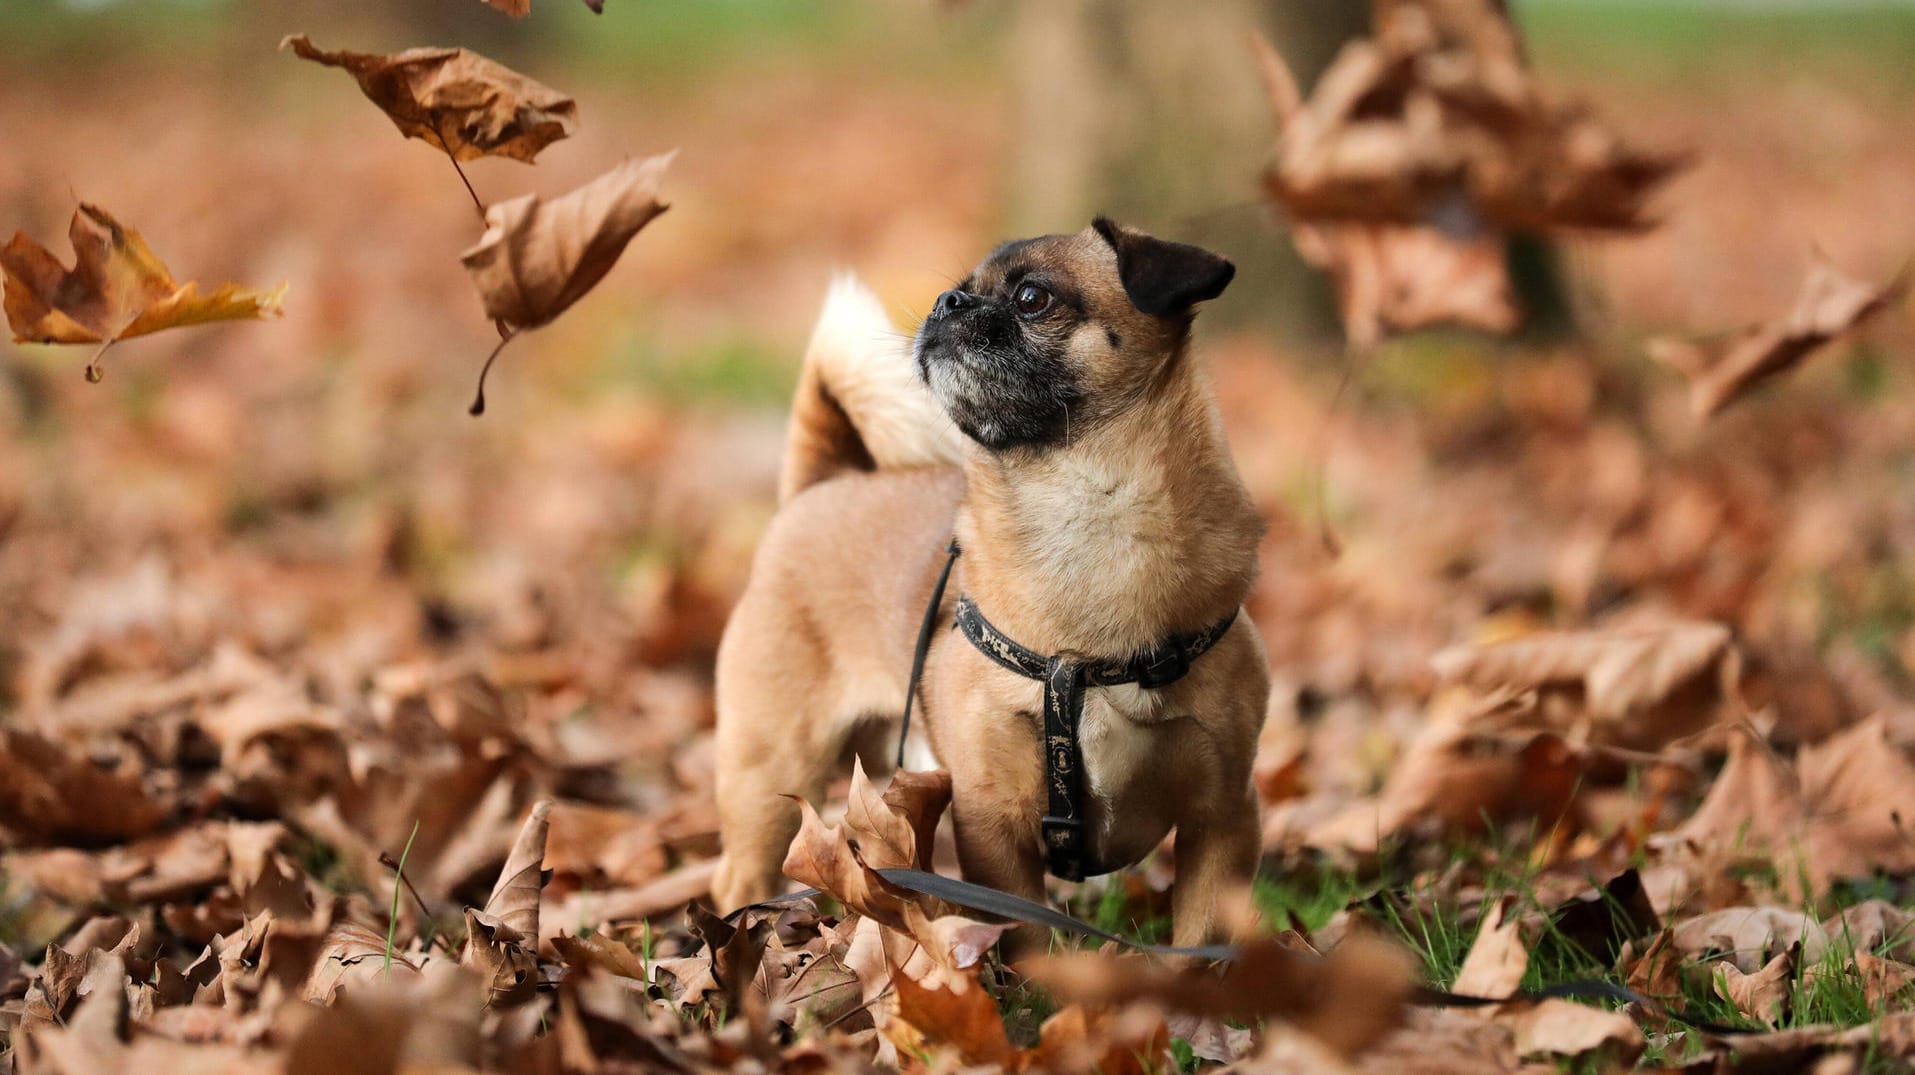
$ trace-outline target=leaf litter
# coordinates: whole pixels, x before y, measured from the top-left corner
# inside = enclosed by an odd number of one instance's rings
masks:
[[[1343,560],[1326,563],[1285,530],[1267,455],[1240,453],[1276,524],[1264,584],[1252,600],[1280,685],[1260,760],[1268,883],[1328,878],[1319,907],[1266,898],[1264,931],[1230,967],[1180,967],[1113,952],[1058,952],[1028,979],[987,954],[1002,927],[882,882],[885,865],[951,866],[935,832],[948,790],[936,775],[852,776],[846,811],[809,812],[790,869],[830,896],[723,920],[693,907],[710,876],[709,685],[662,653],[707,660],[749,547],[706,499],[645,486],[679,514],[640,515],[618,491],[713,449],[697,428],[629,408],[511,468],[449,479],[450,492],[374,505],[343,553],[294,528],[271,533],[272,555],[203,556],[178,525],[126,524],[81,498],[82,521],[24,508],[0,552],[10,682],[0,768],[0,1070],[336,1070],[345,1055],[363,1069],[660,1070],[1002,1067],[1026,1070],[1165,1070],[1183,1053],[1246,1071],[1472,1071],[1646,1063],[1735,1072],[1915,1056],[1908,901],[1908,623],[1887,618],[1888,643],[1861,655],[1810,643],[1801,580],[1823,580],[1830,604],[1875,602],[1904,524],[1879,438],[1840,452],[1826,432],[1856,411],[1791,397],[1790,425],[1718,423],[1703,440],[1682,439],[1656,416],[1660,399],[1570,353],[1511,362],[1466,421],[1438,413],[1405,424],[1367,415],[1348,446],[1355,526]],[[1507,25],[1452,3],[1384,32],[1353,83],[1400,139],[1374,216],[1351,212],[1338,190],[1369,150],[1334,127],[1279,180],[1297,221],[1436,251],[1372,257],[1371,295],[1411,297],[1363,299],[1380,338],[1438,320],[1506,322],[1485,251],[1507,228],[1634,229],[1648,224],[1645,158],[1536,96]],[[625,576],[615,597],[559,568],[443,571],[448,528],[519,536],[554,563],[601,562],[619,511],[714,552]],[[1217,356],[1232,433],[1280,453],[1293,444],[1266,424],[1321,401],[1262,350]],[[514,270],[507,226],[497,239],[519,326],[551,321],[610,266],[589,242]],[[1520,1000],[1466,1012],[1405,1004],[1415,979],[1491,996],[1581,975],[1627,983],[1663,1010]],[[1832,288],[1787,341],[1833,338],[1882,311],[1894,288]],[[1096,889],[1058,894],[1084,915],[1104,900],[1138,923],[1160,913],[1164,861]],[[288,505],[341,495],[275,447]],[[1463,104],[1520,117],[1520,145],[1469,127]],[[1675,1009],[1741,1022],[1751,1033],[1719,1038],[1668,1022]],[[561,464],[590,507],[541,498]],[[1470,291],[1474,316],[1427,309],[1453,290]],[[194,491],[193,519],[229,502],[224,489]],[[119,561],[75,560],[77,531]],[[1560,144],[1589,137],[1591,156],[1570,168]],[[1497,446],[1494,463],[1457,463],[1470,444]],[[78,459],[117,459],[110,444],[72,446]],[[539,505],[502,521],[474,504]],[[1453,273],[1443,243],[1475,242]],[[1427,461],[1451,463],[1431,491]]]

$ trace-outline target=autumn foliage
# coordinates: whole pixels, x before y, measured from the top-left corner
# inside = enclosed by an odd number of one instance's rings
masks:
[[[775,495],[783,384],[833,260],[870,266],[886,297],[919,304],[992,241],[1012,121],[981,119],[996,84],[917,94],[852,70],[796,74],[752,59],[670,105],[534,51],[523,74],[466,48],[332,51],[274,24],[256,59],[334,111],[246,127],[133,82],[51,117],[9,76],[0,118],[31,134],[0,190],[35,212],[0,253],[13,349],[0,363],[0,1075],[110,1071],[1173,1071],[1430,1073],[1528,1070],[1847,1071],[1915,1062],[1915,581],[1905,233],[1882,225],[1913,161],[1890,102],[1790,92],[1591,85],[1541,62],[1493,0],[1377,0],[1371,29],[1303,86],[1286,40],[1237,36],[1214,56],[1270,107],[1241,176],[1244,248],[1294,248],[1329,285],[1342,337],[1317,348],[1216,319],[1199,330],[1243,477],[1271,526],[1250,611],[1268,647],[1276,691],[1255,767],[1265,857],[1234,960],[1199,964],[1064,935],[1045,958],[1007,968],[992,950],[1010,924],[891,882],[884,869],[955,871],[943,773],[853,771],[828,803],[807,804],[784,871],[820,893],[720,918],[704,906],[715,854],[709,662]],[[1591,290],[1576,337],[1530,347],[1507,251],[1514,236],[1547,239]],[[1129,873],[1051,891],[1052,903],[1122,935],[1154,940],[1175,872],[1162,852]],[[530,332],[502,412],[481,423],[456,415],[470,364]],[[470,8],[502,33],[665,2],[487,0]],[[118,167],[164,180],[109,182],[72,163],[137,129],[168,169],[123,152]],[[754,318],[778,336],[778,365],[752,367],[728,332]],[[1594,979],[1629,995],[1540,996],[1539,988]],[[925,20],[989,17],[974,5],[926,5]],[[1487,1002],[1437,1007],[1431,986]]]

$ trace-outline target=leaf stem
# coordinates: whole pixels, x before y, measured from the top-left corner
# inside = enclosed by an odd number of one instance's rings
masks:
[[[474,400],[469,409],[469,414],[475,417],[482,415],[486,411],[485,386],[487,377],[496,359],[508,343],[516,338],[517,333],[511,332],[500,321],[499,326],[502,336],[500,342],[495,346],[482,367]]]
[[[118,340],[114,338],[105,341],[94,353],[89,359],[84,372],[85,379],[88,383],[99,384],[103,378],[103,370],[100,365],[100,361],[105,354]]]
[[[487,207],[477,194],[456,156],[449,147],[443,147],[443,142],[441,147],[445,148],[448,159],[458,174],[474,205],[483,223],[486,215]]]

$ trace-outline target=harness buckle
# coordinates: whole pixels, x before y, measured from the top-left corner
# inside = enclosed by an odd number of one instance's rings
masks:
[[[1081,835],[1082,823],[1080,819],[1061,817],[1047,814],[1041,818],[1041,829],[1047,850],[1052,851],[1064,850]]]
[[[1173,645],[1152,653],[1137,670],[1136,682],[1142,689],[1157,689],[1171,684],[1182,678],[1190,669],[1190,662],[1182,647]]]

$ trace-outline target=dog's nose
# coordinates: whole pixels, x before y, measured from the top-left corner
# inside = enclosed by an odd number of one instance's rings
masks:
[[[950,289],[939,295],[934,305],[932,313],[934,318],[942,319],[978,303],[978,297],[959,289]]]

